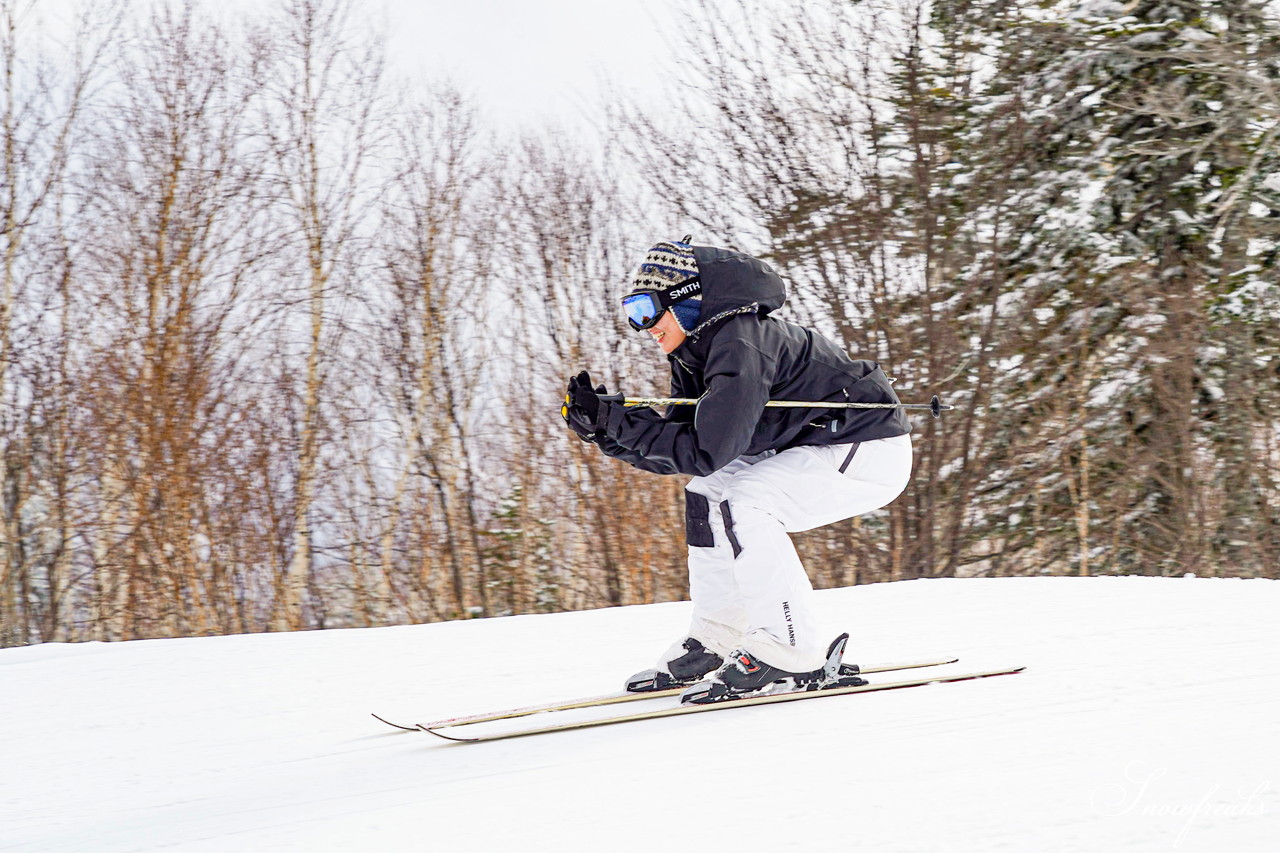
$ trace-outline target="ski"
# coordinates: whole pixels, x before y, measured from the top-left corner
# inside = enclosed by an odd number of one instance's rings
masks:
[[[466,725],[521,717],[542,713],[600,706],[678,695],[686,689],[687,685],[663,690],[644,692],[622,692],[492,712],[486,712],[438,720],[433,722],[413,725],[398,724],[373,713],[374,718],[387,725],[401,730],[417,732],[437,728]],[[946,658],[892,663],[870,666],[842,665],[841,675],[858,675],[939,666],[957,662],[959,658]]]
[[[460,735],[449,730],[471,723],[420,729],[447,740],[468,743],[493,741],[533,735],[582,729],[620,723],[687,715],[703,712],[860,693],[866,693],[986,678],[1022,672],[1026,667],[1009,668],[865,685],[813,690],[795,691],[742,698],[701,705],[684,705],[645,712],[503,732],[473,735]]]

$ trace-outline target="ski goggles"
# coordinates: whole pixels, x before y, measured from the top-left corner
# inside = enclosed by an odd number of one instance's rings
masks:
[[[676,287],[665,290],[647,290],[635,291],[622,298],[623,309],[629,323],[635,330],[647,330],[656,325],[663,313],[673,305],[686,299],[701,296],[700,278],[695,276]]]

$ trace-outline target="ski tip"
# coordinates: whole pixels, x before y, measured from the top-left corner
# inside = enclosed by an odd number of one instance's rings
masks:
[[[406,726],[392,722],[375,714],[371,713],[372,716],[379,721],[387,725],[402,731],[413,732],[420,730],[417,726]]]
[[[447,734],[440,730],[421,726],[414,730],[425,732],[450,742],[455,743],[469,743],[481,741],[483,738],[458,736]]]

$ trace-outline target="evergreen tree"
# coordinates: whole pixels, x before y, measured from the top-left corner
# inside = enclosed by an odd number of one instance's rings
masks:
[[[1017,479],[1025,496],[1038,495],[1035,516],[1060,530],[1074,525],[1076,568],[1175,572],[1232,564],[1219,549],[1241,528],[1275,531],[1275,509],[1266,505],[1276,469],[1256,457],[1272,428],[1246,405],[1267,387],[1274,313],[1277,218],[1274,190],[1267,184],[1277,158],[1277,22],[1259,2],[1152,2],[1063,4],[1054,20],[1024,14],[1017,29],[1037,37],[1007,41],[987,106],[1006,142],[1021,141],[1012,202],[1022,216],[1019,241],[1003,259],[1015,273],[999,309],[1016,345],[1017,368],[1005,375],[1008,397],[1018,411],[1013,425],[1043,435],[1043,461],[1056,460],[1056,470]],[[1250,536],[1254,561],[1266,554]]]

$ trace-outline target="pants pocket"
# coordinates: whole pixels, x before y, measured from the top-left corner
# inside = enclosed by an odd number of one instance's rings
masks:
[[[714,547],[715,543],[712,528],[710,522],[710,503],[708,498],[700,494],[686,490],[685,495],[686,502],[685,511],[686,541],[690,547]]]

